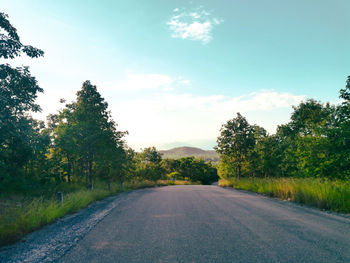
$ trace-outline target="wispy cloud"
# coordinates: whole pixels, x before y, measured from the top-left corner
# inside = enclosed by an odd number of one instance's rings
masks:
[[[168,90],[172,89],[172,85],[175,80],[171,77],[167,75],[159,74],[128,74],[124,80],[118,81],[113,83],[109,82],[102,83],[98,85],[101,90],[118,90],[131,91],[149,89],[163,89]]]
[[[97,83],[99,90],[104,91],[129,91],[152,90],[159,90],[168,91],[176,89],[179,86],[189,85],[191,81],[181,76],[176,77],[168,75],[162,74],[137,74],[131,73],[133,74],[127,74],[123,80],[105,82]]]
[[[190,81],[182,77],[175,77],[159,74],[128,74],[124,80],[116,82],[112,85],[105,85],[97,84],[98,89],[108,101],[113,115],[121,130],[129,130],[129,135],[127,139],[129,145],[135,148],[166,144],[170,142],[178,141],[195,142],[199,140],[215,141],[222,124],[235,116],[237,112],[241,112],[252,124],[256,123],[273,133],[278,125],[287,122],[292,111],[291,105],[298,105],[306,96],[289,93],[282,93],[272,90],[259,91],[236,97],[221,95],[211,95],[205,96],[179,92],[187,85],[191,85]],[[53,113],[64,106],[58,103],[60,97],[66,98],[68,102],[74,99],[74,91],[69,91],[70,97],[66,97],[67,91],[60,91],[57,87],[57,92],[48,92],[39,96],[38,101],[45,111],[36,117],[42,119],[49,113]],[[111,100],[105,91],[124,90],[138,91],[143,88],[152,89],[147,91],[151,92],[151,96],[133,96],[127,96],[120,100]],[[171,90],[181,88],[176,91]]]
[[[272,133],[276,130],[277,125],[288,122],[290,114],[292,110],[291,105],[296,105],[306,97],[302,95],[296,95],[289,93],[280,93],[276,91],[260,91],[242,96],[238,97],[230,97],[221,95],[199,96],[190,94],[158,93],[151,97],[145,98],[138,98],[127,100],[117,105],[113,106],[112,111],[118,114],[117,120],[121,128],[129,130],[128,141],[132,147],[144,147],[151,145],[160,145],[166,143],[177,141],[191,141],[201,139],[214,141],[219,134],[220,127],[229,119],[235,117],[237,112],[241,112],[248,120],[252,124],[257,124],[263,127]]]
[[[201,96],[197,96],[190,94],[159,94],[151,100],[145,99],[134,100],[133,102],[137,104],[149,104],[149,109],[153,109],[155,111],[174,111],[178,112],[183,111],[201,111],[212,112],[216,114],[219,113],[229,112],[233,114],[237,112],[241,112],[245,113],[253,111],[268,111],[281,108],[287,108],[300,102],[306,97],[302,95],[294,95],[290,93],[279,93],[275,91],[261,91],[255,92],[243,96],[235,97],[229,97],[221,95]]]
[[[201,7],[194,10],[182,10],[176,7],[173,11],[173,15],[167,24],[172,32],[172,37],[177,38],[193,40],[202,42],[204,45],[210,42],[212,38],[212,31],[214,27],[222,23],[224,19],[221,19],[214,17],[207,11],[206,11]]]

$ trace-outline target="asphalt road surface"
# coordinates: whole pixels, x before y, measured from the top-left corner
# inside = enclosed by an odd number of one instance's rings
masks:
[[[132,192],[57,262],[176,262],[299,262],[350,262],[350,217],[320,211],[291,203],[265,197],[256,194],[213,186],[170,186],[151,189],[145,189]]]

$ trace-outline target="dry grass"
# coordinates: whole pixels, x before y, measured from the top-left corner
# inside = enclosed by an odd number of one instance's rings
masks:
[[[268,195],[272,197],[276,197],[284,200],[288,200],[328,210],[346,213],[350,213],[350,182],[344,181],[330,181],[311,178],[302,179],[300,178],[276,178],[272,179],[268,178],[267,179],[253,178],[245,178],[239,179],[234,178],[230,179],[222,179],[218,182],[220,186],[228,186],[236,188],[255,192]]]
[[[115,195],[120,192],[142,188],[173,184],[172,181],[163,180],[156,183],[151,181],[142,181],[126,182],[122,190],[119,184],[111,184],[111,191],[108,191],[106,183],[100,182],[96,182],[94,190],[87,190],[82,186],[65,186],[59,189],[65,192],[63,204],[58,203],[55,198],[54,193],[48,194],[43,197],[24,196],[16,195],[0,199],[0,246],[11,243],[18,240],[26,234],[54,221],[59,218],[67,214],[75,212],[95,201],[103,199],[109,196]],[[187,184],[187,182],[177,181],[176,184]]]

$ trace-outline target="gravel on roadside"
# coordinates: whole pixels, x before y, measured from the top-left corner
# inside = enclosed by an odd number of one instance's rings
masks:
[[[41,229],[31,233],[22,238],[20,241],[14,244],[0,248],[0,262],[9,262],[7,263],[18,262],[38,263],[55,262],[71,248],[93,228],[98,223],[116,207],[127,198],[130,192],[125,192],[112,197],[107,198],[101,201],[96,202],[81,210],[74,214],[68,215]]]

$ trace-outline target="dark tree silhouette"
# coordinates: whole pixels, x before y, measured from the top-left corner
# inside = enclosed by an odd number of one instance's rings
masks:
[[[21,55],[22,52],[30,57],[34,58],[39,57],[44,55],[43,51],[39,49],[29,45],[23,45],[20,40],[20,38],[15,27],[11,25],[8,19],[8,15],[4,14],[5,13],[0,12],[0,26],[1,30],[0,37],[0,58],[11,59]]]

